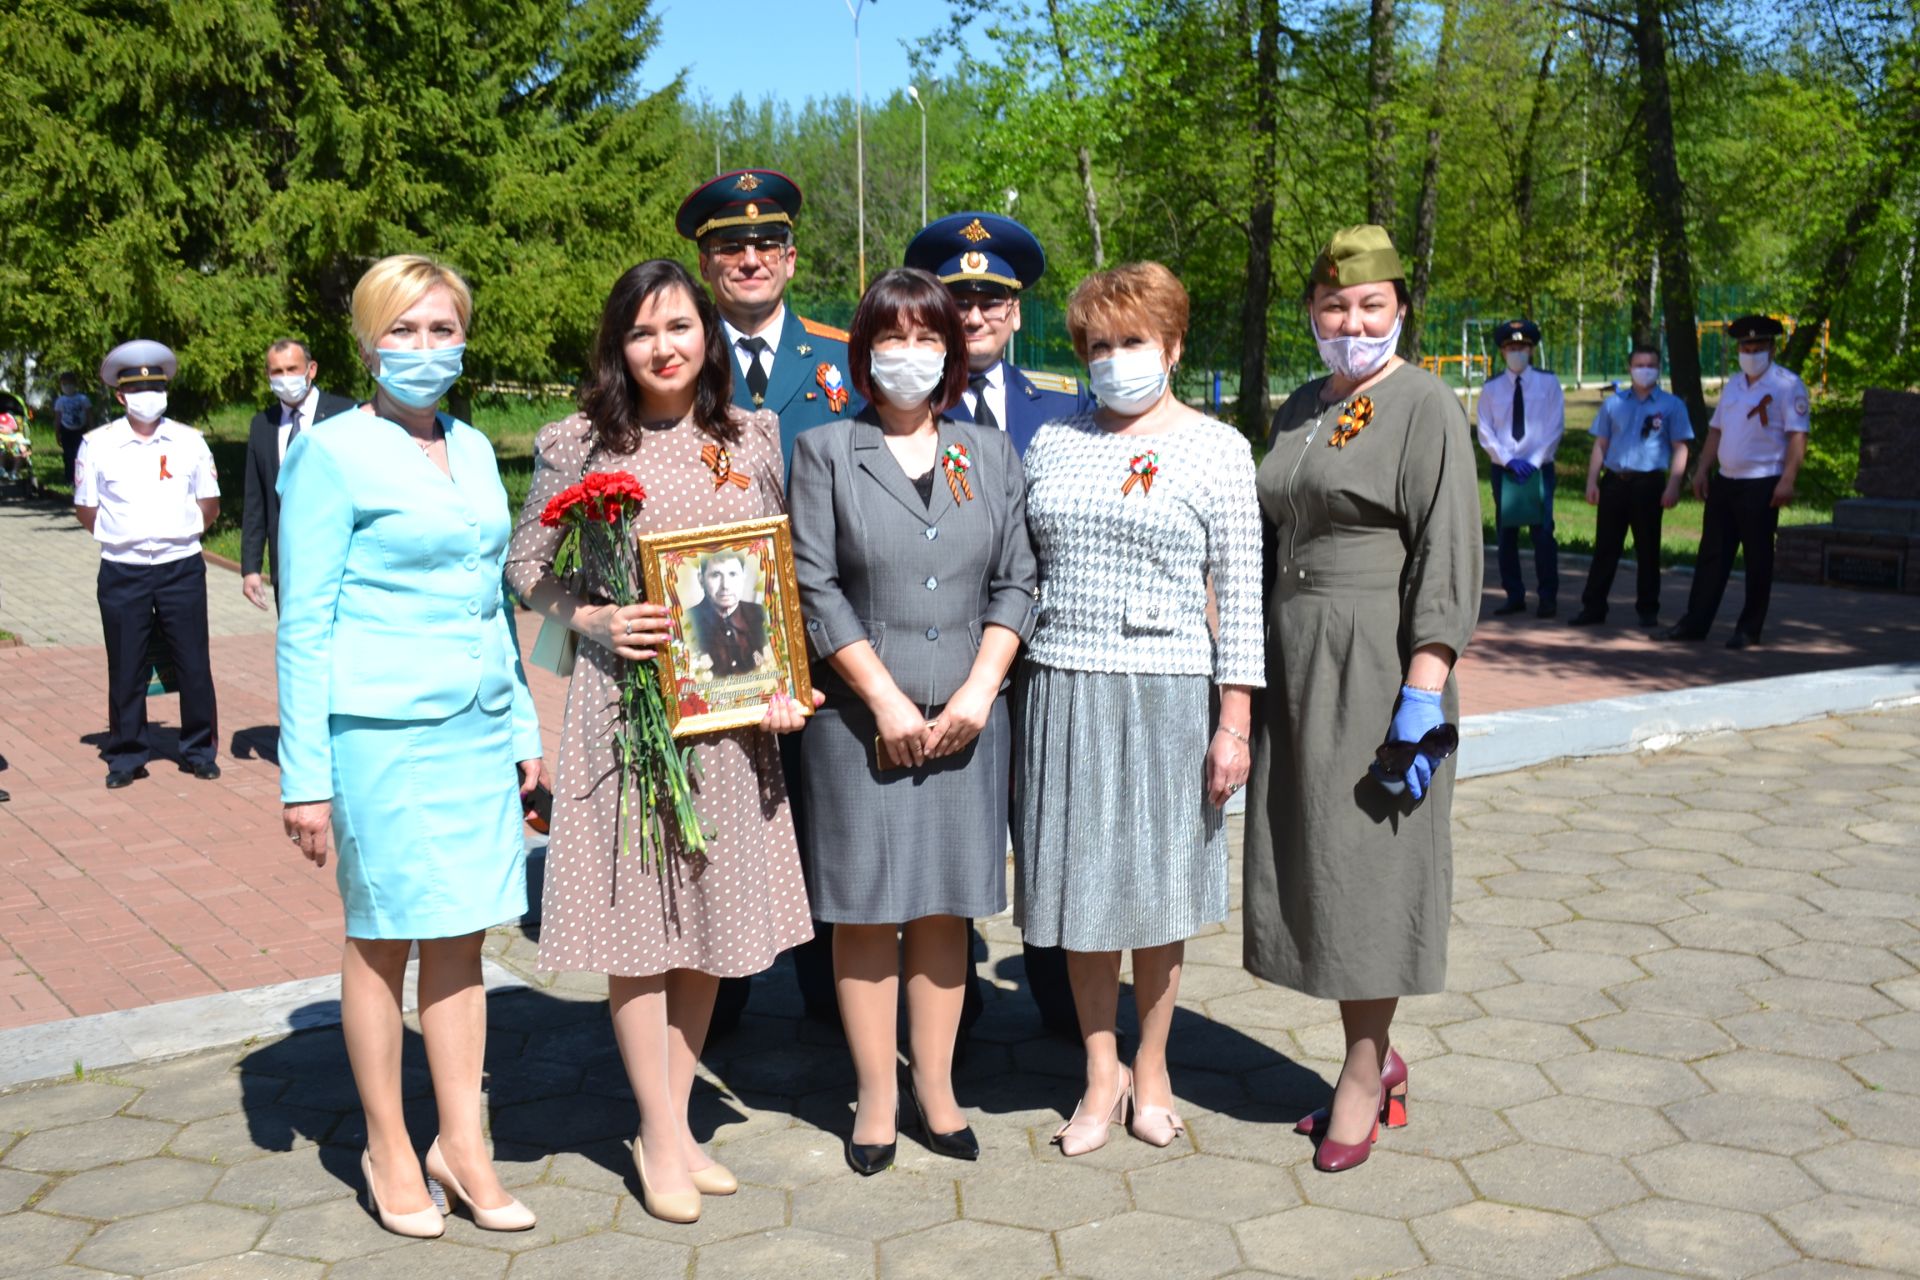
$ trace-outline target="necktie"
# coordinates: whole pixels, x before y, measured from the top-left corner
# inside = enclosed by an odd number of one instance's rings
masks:
[[[300,415],[297,409],[290,413],[290,428],[287,438],[287,446],[289,449],[301,430],[301,424]]]
[[[989,383],[987,373],[970,373],[968,385],[975,397],[973,416],[975,422],[986,427],[998,429],[1000,425],[985,397]]]
[[[769,349],[769,343],[762,337],[742,337],[737,344],[747,355],[746,380],[755,405],[759,406],[763,403],[768,386],[769,378],[761,359],[761,354]]]
[[[1511,420],[1511,433],[1513,440],[1518,441],[1525,436],[1525,404],[1523,396],[1523,384],[1520,376],[1516,374]]]

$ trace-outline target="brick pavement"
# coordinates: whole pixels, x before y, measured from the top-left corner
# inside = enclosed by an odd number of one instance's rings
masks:
[[[378,1229],[359,1194],[360,1125],[337,1031],[320,1031],[0,1094],[0,1275],[348,1278],[693,1276],[703,1280],[1076,1276],[1099,1280],[1229,1277],[1748,1277],[1873,1280],[1920,1274],[1920,886],[1920,708],[1699,739],[1664,753],[1573,761],[1461,784],[1449,992],[1404,1002],[1396,1043],[1411,1065],[1410,1127],[1389,1132],[1368,1163],[1338,1177],[1316,1173],[1288,1122],[1323,1099],[1342,1044],[1333,1006],[1258,982],[1240,969],[1239,915],[1191,942],[1172,1044],[1174,1083],[1190,1132],[1164,1151],[1116,1134],[1104,1150],[1069,1162],[1046,1143],[1077,1094],[1078,1047],[1044,1036],[1023,990],[1018,937],[1005,917],[986,923],[993,990],[958,1081],[984,1153],[975,1166],[936,1157],[907,1135],[895,1171],[861,1180],[841,1162],[852,1094],[850,1064],[832,1029],[802,1019],[785,973],[758,980],[743,1030],[712,1048],[695,1104],[695,1128],[744,1181],[739,1196],[709,1199],[697,1226],[668,1226],[644,1214],[623,1142],[637,1123],[610,1038],[600,985],[584,975],[542,976],[491,1001],[489,1121],[504,1178],[542,1218],[524,1237],[483,1234],[456,1216],[444,1240],[411,1244]],[[424,1146],[433,1126],[419,1039],[410,1035],[406,1061],[414,1135]],[[527,970],[534,944],[516,929],[489,939],[495,958]]]

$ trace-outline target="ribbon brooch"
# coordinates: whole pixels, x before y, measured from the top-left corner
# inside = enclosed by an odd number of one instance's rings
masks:
[[[159,480],[166,480],[171,479],[172,475],[167,466],[167,455],[161,455],[159,459]]]
[[[836,366],[831,363],[823,362],[818,365],[816,371],[816,381],[824,393],[830,410],[836,413],[843,411],[848,401],[849,394],[843,382],[841,373]]]
[[[1372,419],[1374,407],[1369,396],[1359,396],[1346,405],[1339,416],[1335,429],[1328,441],[1330,447],[1342,448],[1365,428]]]
[[[743,490],[751,486],[750,478],[732,467],[730,452],[717,444],[707,444],[699,455],[715,476],[714,486],[717,491],[730,483]]]
[[[966,501],[974,498],[968,478],[972,463],[963,444],[951,444],[942,453],[942,465],[951,491],[956,502],[961,501],[963,493]]]
[[[1149,495],[1153,481],[1159,472],[1156,451],[1148,450],[1131,458],[1129,465],[1129,474],[1122,487],[1123,496],[1131,492],[1135,485],[1139,485],[1143,496]]]
[[[1772,394],[1768,393],[1762,397],[1760,401],[1749,410],[1746,416],[1750,419],[1758,415],[1762,428],[1769,427],[1768,410],[1772,400]]]

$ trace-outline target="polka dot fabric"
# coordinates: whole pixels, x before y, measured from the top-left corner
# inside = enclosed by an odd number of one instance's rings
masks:
[[[676,855],[663,875],[641,867],[637,838],[625,857],[618,852],[619,766],[613,744],[621,662],[597,642],[582,638],[568,692],[546,865],[539,967],[638,976],[685,968],[719,976],[745,976],[767,969],[780,952],[811,938],[812,926],[776,740],[757,728],[695,738],[700,772],[698,809],[715,831],[705,867],[695,873]],[[786,509],[777,419],[773,413],[733,411],[743,430],[732,459],[756,481],[750,488],[716,487],[699,453],[711,439],[688,421],[647,432],[637,452],[619,456],[596,449],[586,418],[577,414],[538,432],[534,482],[508,552],[508,584],[523,596],[550,573],[559,533],[541,526],[538,517],[550,499],[589,471],[624,470],[634,474],[648,494],[635,527],[641,532],[670,531],[779,514]]]

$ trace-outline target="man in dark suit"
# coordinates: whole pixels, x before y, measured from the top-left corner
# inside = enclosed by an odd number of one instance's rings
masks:
[[[722,551],[707,556],[700,565],[700,578],[704,592],[702,600],[688,613],[694,647],[709,656],[713,662],[712,673],[715,678],[752,673],[756,668],[758,654],[768,645],[765,607],[742,598],[746,583],[746,565],[738,553]]]
[[[290,444],[300,431],[355,406],[351,399],[322,391],[313,384],[318,368],[303,340],[283,337],[270,344],[265,365],[275,402],[254,415],[250,423],[245,475],[241,558],[243,595],[259,609],[266,609],[261,556],[265,550],[272,570],[276,607],[282,560],[278,540],[279,499],[276,489],[278,470]]]

